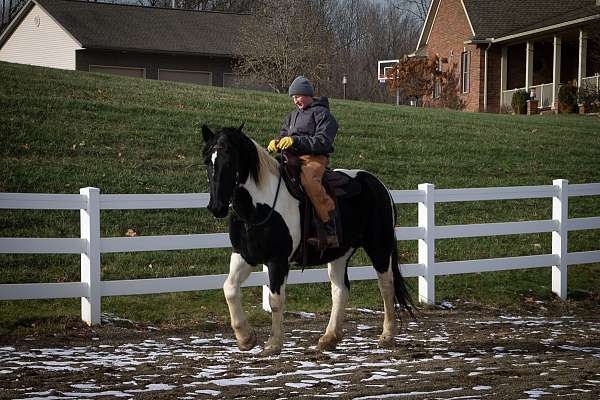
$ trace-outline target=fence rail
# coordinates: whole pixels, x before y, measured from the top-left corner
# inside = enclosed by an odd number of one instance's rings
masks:
[[[552,267],[552,290],[563,299],[567,296],[567,273],[568,265],[600,262],[600,250],[567,253],[568,231],[600,229],[600,216],[568,219],[568,197],[600,195],[600,183],[569,185],[566,180],[555,180],[552,185],[488,188],[454,189],[436,189],[432,184],[421,184],[417,190],[391,191],[395,204],[418,204],[418,226],[396,227],[397,240],[418,240],[418,263],[400,265],[404,277],[419,277],[419,301],[431,304],[435,302],[435,276],[529,268]],[[205,193],[187,194],[101,195],[98,188],[83,188],[79,194],[34,194],[0,193],[0,209],[80,210],[81,238],[0,238],[0,253],[25,254],[81,254],[81,282],[51,283],[0,284],[0,300],[72,298],[82,298],[82,319],[91,325],[100,323],[101,297],[110,296],[205,290],[222,288],[227,274],[168,278],[106,281],[101,281],[101,253],[217,248],[228,248],[231,244],[227,233],[133,237],[100,237],[100,210],[139,209],[202,208],[208,205],[209,195]],[[478,224],[435,226],[435,207],[437,203],[524,199],[531,198],[552,198],[552,220],[544,220]],[[552,254],[444,262],[435,261],[435,240],[442,239],[537,233],[552,233]],[[288,280],[289,284],[328,282],[327,268],[300,271],[291,270]],[[252,273],[243,286],[263,286],[263,307],[268,308],[268,275],[264,270]],[[378,278],[371,266],[349,267],[349,280],[365,280]]]

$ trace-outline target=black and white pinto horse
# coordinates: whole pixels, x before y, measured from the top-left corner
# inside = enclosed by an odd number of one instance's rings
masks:
[[[242,132],[241,128],[224,128],[214,133],[204,125],[202,131],[204,141],[203,156],[206,167],[210,189],[209,211],[217,218],[227,217],[231,205],[232,213],[229,224],[229,232],[233,250],[230,259],[230,271],[224,285],[224,293],[229,309],[232,325],[240,350],[249,350],[256,345],[257,339],[242,310],[240,286],[248,277],[253,266],[263,264],[268,267],[270,293],[269,302],[272,313],[272,326],[270,336],[264,346],[264,354],[278,354],[283,346],[283,318],[286,282],[292,256],[301,242],[301,223],[300,202],[292,196],[280,179],[279,163],[268,152]],[[397,332],[396,301],[401,309],[410,311],[408,292],[399,270],[395,233],[395,207],[389,191],[378,179],[365,171],[353,170],[341,170],[360,183],[362,192],[354,197],[338,200],[343,230],[339,248],[326,250],[322,253],[313,248],[308,254],[308,265],[328,264],[328,272],[331,283],[332,307],[330,319],[324,335],[319,339],[318,348],[322,350],[333,350],[342,338],[344,313],[349,295],[348,262],[358,248],[363,247],[378,274],[378,282],[384,303],[384,321],[379,346],[392,347]]]

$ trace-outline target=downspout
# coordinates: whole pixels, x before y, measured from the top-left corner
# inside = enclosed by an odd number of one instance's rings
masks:
[[[488,88],[488,51],[490,48],[492,43],[489,41],[487,47],[485,50],[484,59],[484,95],[483,104],[484,112],[488,112],[488,94],[487,96]]]

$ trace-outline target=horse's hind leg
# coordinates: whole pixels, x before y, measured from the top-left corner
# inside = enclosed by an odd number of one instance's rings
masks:
[[[391,266],[383,273],[378,272],[378,285],[384,301],[384,315],[383,330],[379,340],[379,347],[392,347],[394,344],[394,338],[397,333],[397,325],[394,300],[394,287],[392,267]]]
[[[353,254],[355,249],[350,249],[344,256],[328,264],[328,268],[329,278],[331,282],[332,304],[332,309],[329,322],[324,335],[319,339],[318,346],[319,350],[334,350],[338,342],[342,340],[343,334],[342,325],[343,325],[345,309],[349,296],[349,283],[347,279],[347,263]]]
[[[224,293],[229,309],[231,321],[231,325],[234,331],[240,350],[245,351],[252,349],[256,345],[257,339],[255,334],[246,319],[241,304],[241,292],[240,288],[242,283],[247,279],[251,271],[251,267],[243,258],[239,253],[232,253],[230,260],[230,269],[229,274],[224,284]]]
[[[397,332],[397,324],[395,310],[395,293],[392,266],[394,258],[391,251],[386,251],[382,248],[377,249],[369,247],[364,248],[371,259],[378,275],[378,284],[384,303],[384,315],[383,330],[379,340],[379,347],[392,347],[394,344],[394,338]]]

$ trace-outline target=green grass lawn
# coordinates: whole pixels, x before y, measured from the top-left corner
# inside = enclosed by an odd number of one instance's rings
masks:
[[[201,161],[201,123],[212,127],[244,125],[244,132],[265,145],[279,129],[284,114],[293,108],[288,96],[282,95],[135,79],[0,63],[0,192],[78,193],[81,187],[96,186],[104,193],[167,193],[206,192],[207,184]],[[551,184],[553,179],[568,179],[570,183],[600,182],[600,120],[599,116],[553,115],[534,117],[455,112],[331,99],[331,109],[340,126],[332,161],[334,167],[369,169],[392,189],[415,189],[419,183],[433,183],[438,188],[455,188]],[[551,298],[550,269],[539,269],[441,277],[437,278],[437,299],[462,299],[489,304],[518,305],[525,297]],[[229,251],[225,249],[109,254],[102,256],[102,280],[199,275],[227,272]],[[103,310],[128,318],[153,322],[202,321],[208,317],[227,319],[227,311],[221,291],[103,298]],[[213,218],[206,210],[153,210],[145,211],[103,211],[101,236],[122,236],[131,228],[141,235],[225,232],[226,222]],[[438,225],[551,219],[551,199],[439,204],[435,212]],[[437,241],[436,260],[443,261],[551,253],[550,233]],[[79,281],[79,255],[0,255],[0,283]],[[0,210],[0,237],[79,237],[79,215],[78,211]],[[0,302],[0,333],[16,332],[32,324],[54,326],[79,317],[79,300],[61,300]],[[288,310],[326,311],[330,308],[329,289],[325,284],[291,286],[288,291]],[[600,295],[600,264],[570,267],[569,289],[573,297],[587,299],[597,306]],[[375,282],[353,282],[351,294],[352,306],[380,308],[381,302]],[[569,251],[600,250],[600,231],[571,232]],[[600,216],[599,197],[570,199],[570,217]],[[416,205],[398,205],[400,225],[416,225]],[[259,318],[260,288],[245,289],[247,308]],[[416,262],[417,242],[399,242],[404,262]],[[360,251],[353,261],[353,266],[370,263]]]

